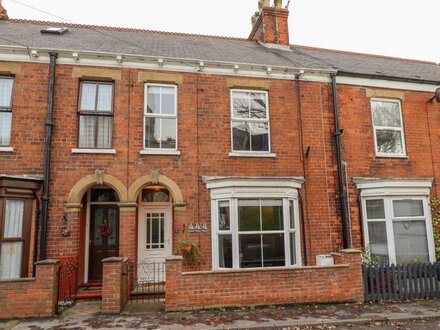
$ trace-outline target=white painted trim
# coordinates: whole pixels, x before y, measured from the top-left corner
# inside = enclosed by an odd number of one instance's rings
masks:
[[[417,179],[392,179],[370,178],[353,178],[353,181],[356,185],[357,189],[366,190],[366,189],[381,188],[385,189],[390,188],[400,188],[402,192],[408,189],[418,190],[421,192],[429,191],[432,186],[433,178]]]
[[[14,148],[12,147],[0,147],[0,152],[14,152]]]
[[[116,154],[116,150],[114,149],[89,149],[75,148],[71,150],[72,154],[110,154],[114,155]]]
[[[425,92],[429,92],[434,93],[439,86],[440,85],[434,85],[417,83],[407,82],[391,81],[378,79],[358,78],[341,76],[337,76],[336,79],[337,84],[342,84],[360,86],[374,87],[391,89],[406,90]]]
[[[178,90],[177,85],[173,84],[164,84],[150,83],[146,82],[148,83],[144,83],[144,103],[143,126],[143,139],[142,143],[144,150],[148,151],[152,150],[156,151],[157,150],[161,150],[159,151],[165,150],[169,152],[173,151],[178,151],[178,141],[179,137],[178,124]],[[176,123],[175,122],[176,138],[176,149],[153,149],[145,148],[145,124],[146,118],[175,119]],[[172,88],[174,89],[174,114],[150,114],[147,112],[148,102],[148,86]],[[159,128],[160,130],[160,136],[162,132],[162,127],[161,124]]]
[[[276,153],[264,152],[259,153],[250,151],[251,152],[241,152],[235,151],[229,153],[229,157],[241,157],[260,158],[276,158]]]
[[[267,192],[273,191],[277,193],[281,189],[300,189],[305,178],[299,177],[210,177],[206,176],[201,178],[206,184],[208,189],[235,188],[241,188],[244,193],[248,192],[250,193],[254,192],[256,187],[263,189]]]
[[[157,149],[144,149],[139,152],[141,156],[142,155],[161,155],[180,156],[181,154],[182,153],[178,150]]]
[[[390,264],[396,264],[396,252],[394,238],[394,232],[393,223],[401,221],[424,221],[426,229],[429,260],[431,262],[435,262],[435,249],[431,214],[429,206],[428,195],[423,196],[409,195],[410,190],[403,195],[389,196],[378,195],[364,196],[362,198],[362,220],[365,246],[369,248],[369,240],[368,223],[372,223],[385,222],[386,227],[387,245]],[[404,199],[422,200],[424,215],[423,217],[406,217],[398,218],[394,217],[393,206],[393,200],[402,200]],[[366,202],[372,199],[383,199],[384,203],[385,219],[373,219],[367,220]]]
[[[144,69],[148,70],[180,72],[221,75],[243,77],[266,78],[284,80],[295,80],[297,75],[302,71],[306,72],[300,78],[301,81],[307,81],[327,83],[331,82],[330,73],[336,73],[336,70],[330,70],[314,68],[305,68],[283,67],[271,66],[272,70],[269,78],[267,72],[267,65],[235,62],[210,61],[195,59],[185,59],[145,56],[139,55],[102,53],[86,51],[79,52],[80,59],[78,62],[73,59],[72,52],[78,52],[77,50],[57,50],[60,54],[56,63],[64,65],[118,68]],[[53,50],[40,49],[38,59],[30,59],[26,49],[22,47],[5,47],[0,46],[0,61],[8,61],[32,63],[40,63],[49,64],[50,58],[46,53]],[[116,55],[122,55],[123,59],[123,63],[117,63]],[[204,61],[204,67],[202,72],[198,71],[200,61]],[[163,59],[163,66],[158,65],[158,58]],[[234,69],[236,65],[240,65],[238,72]]]
[[[402,105],[400,99],[376,98],[370,98],[370,110],[372,123],[374,140],[375,152],[376,157],[382,157],[403,158],[407,158],[406,150],[406,146],[404,126],[402,111]],[[399,109],[400,121],[401,127],[377,126],[374,124],[373,109],[372,104],[374,102],[385,102],[398,104]],[[402,153],[386,153],[378,152],[377,137],[377,130],[390,130],[402,133],[401,134]]]
[[[230,89],[230,123],[231,145],[231,153],[228,155],[235,154],[249,154],[253,155],[260,154],[271,154],[271,144],[270,115],[269,108],[270,110],[269,99],[269,95],[268,91],[257,90],[245,89],[236,89]],[[250,150],[248,151],[234,150],[233,129],[233,122],[261,123],[267,123],[268,127],[268,150],[266,151],[258,152]],[[264,94],[266,99],[266,118],[257,119],[253,118],[234,118],[233,95],[235,92],[262,94]],[[252,148],[252,138],[250,142],[250,148]]]

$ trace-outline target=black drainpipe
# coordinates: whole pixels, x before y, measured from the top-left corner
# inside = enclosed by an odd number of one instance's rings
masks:
[[[45,140],[44,174],[43,191],[42,201],[41,224],[40,259],[41,260],[46,259],[46,246],[47,226],[48,218],[49,190],[50,168],[50,164],[51,146],[53,123],[52,119],[53,115],[54,94],[55,80],[55,73],[56,61],[58,54],[53,51],[50,55],[49,91],[48,96],[47,119],[45,125],[46,129]]]
[[[36,275],[36,265],[38,254],[38,235],[39,229],[40,209],[40,203],[37,194],[36,190],[32,190],[36,202],[35,217],[36,221],[35,226],[34,242],[33,263],[33,267],[32,276],[35,277]]]
[[[338,174],[339,190],[339,201],[341,214],[342,228],[342,233],[343,247],[344,249],[348,248],[347,229],[347,223],[345,205],[346,196],[344,192],[343,171],[342,159],[341,144],[340,140],[342,132],[339,125],[339,110],[337,93],[336,74],[331,74],[332,84],[333,99],[334,111],[334,118],[335,132],[334,134],[336,147],[337,161]]]

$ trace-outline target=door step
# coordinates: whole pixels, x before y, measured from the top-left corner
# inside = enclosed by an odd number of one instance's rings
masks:
[[[77,295],[78,299],[85,300],[92,300],[101,299],[102,297],[102,283],[96,284],[98,283],[86,283],[88,284],[83,284],[79,287]]]

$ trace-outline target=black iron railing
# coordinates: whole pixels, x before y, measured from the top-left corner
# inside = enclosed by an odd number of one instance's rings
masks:
[[[424,264],[376,265],[362,265],[364,293],[366,302],[375,302],[385,300],[405,300],[427,298],[440,297],[440,263],[428,263]]]
[[[130,278],[130,303],[157,303],[164,302],[165,296],[165,262],[144,262],[136,264],[132,263],[129,268]]]

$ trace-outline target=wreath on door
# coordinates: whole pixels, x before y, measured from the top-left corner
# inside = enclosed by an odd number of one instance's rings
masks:
[[[105,219],[103,223],[99,226],[99,234],[102,238],[106,238],[110,236],[112,232],[112,228],[108,223],[107,219]]]

